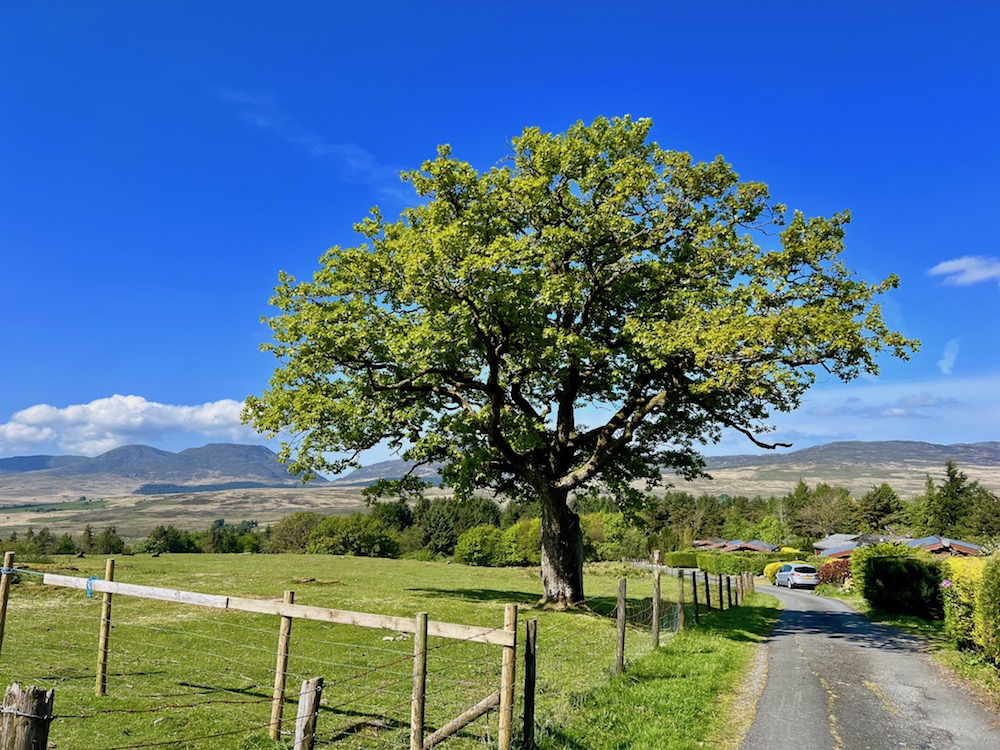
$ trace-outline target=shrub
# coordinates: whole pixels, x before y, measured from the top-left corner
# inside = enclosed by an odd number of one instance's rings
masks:
[[[942,565],[938,560],[891,556],[887,557],[874,557],[869,560],[869,586],[867,598],[873,607],[888,612],[913,615],[939,620],[942,615],[942,595],[941,591]]]
[[[871,602],[871,596],[877,596],[876,585],[870,574],[870,562],[873,558],[888,557],[897,557],[908,558],[913,556],[915,550],[903,544],[894,542],[886,542],[863,546],[854,549],[850,558],[851,575],[858,590],[865,599]]]
[[[843,587],[851,577],[851,563],[849,558],[842,558],[840,559],[833,559],[826,562],[819,568],[818,572],[819,582],[823,584],[833,585],[839,587]]]
[[[776,582],[776,574],[781,567],[785,564],[783,561],[774,561],[764,566],[763,575],[766,576],[773,586]]]
[[[541,518],[530,518],[519,521],[512,525],[503,532],[501,543],[504,564],[518,566],[540,565],[541,557]]]
[[[664,564],[670,567],[681,568],[698,568],[697,555],[694,551],[684,551],[682,552],[668,552],[663,555],[663,560]]]
[[[961,648],[967,649],[976,645],[975,640],[976,604],[986,562],[983,558],[960,558],[956,557],[945,560],[942,586],[944,617],[946,634]]]
[[[455,558],[457,562],[475,566],[497,566],[503,563],[502,546],[503,532],[497,527],[489,525],[481,525],[469,529],[459,536],[455,549]]]
[[[994,554],[986,560],[982,573],[982,578],[976,602],[974,637],[977,643],[983,650],[985,656],[994,663],[1000,665],[1000,555]]]
[[[584,538],[584,551],[585,559],[591,561],[619,561],[624,558],[644,558],[646,554],[646,537],[644,533],[630,525],[622,513],[607,513],[601,512],[582,515],[581,522]]]
[[[282,518],[270,528],[264,547],[265,552],[281,553],[286,552],[300,553],[305,551],[311,533],[322,520],[322,516],[312,511],[298,511]]]
[[[306,548],[309,553],[395,558],[399,553],[399,543],[394,533],[380,520],[374,517],[355,514],[347,517],[335,516],[324,518],[312,531]]]

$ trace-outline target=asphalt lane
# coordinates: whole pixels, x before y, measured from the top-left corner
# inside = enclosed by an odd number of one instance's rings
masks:
[[[801,747],[811,750],[977,750],[1000,749],[1000,717],[967,692],[925,653],[921,640],[869,621],[838,600],[818,596],[811,592],[762,586],[757,591],[775,595],[785,606],[767,643],[766,682],[758,700],[754,720],[740,750],[782,750]]]

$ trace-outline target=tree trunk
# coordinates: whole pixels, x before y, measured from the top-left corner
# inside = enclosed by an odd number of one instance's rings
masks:
[[[579,515],[568,508],[568,492],[549,492],[541,494],[542,518],[542,538],[541,571],[544,594],[543,602],[567,606],[583,601],[584,597],[583,582],[583,559],[582,532]]]

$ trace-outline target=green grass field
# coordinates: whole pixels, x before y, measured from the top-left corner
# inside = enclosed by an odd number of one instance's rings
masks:
[[[209,593],[279,600],[285,590],[294,590],[297,604],[408,617],[427,611],[431,620],[501,628],[505,603],[518,603],[521,622],[538,617],[537,737],[542,748],[693,747],[718,734],[725,721],[718,709],[737,685],[753,644],[766,628],[768,610],[748,606],[704,619],[701,628],[687,630],[653,653],[648,628],[629,628],[626,675],[612,679],[615,646],[613,617],[618,569],[596,570],[587,576],[587,612],[553,612],[537,607],[541,587],[536,569],[489,569],[434,563],[325,556],[174,555],[155,558],[141,556],[117,558],[116,581]],[[59,748],[290,748],[290,740],[273,743],[267,739],[279,618],[120,596],[113,597],[107,696],[93,694],[102,597],[81,591],[42,586],[40,577],[25,573],[12,588],[0,666],[3,680],[57,690],[50,740]],[[354,748],[407,748],[413,644],[408,636],[389,631],[298,620],[293,623],[284,730],[293,728],[298,686],[309,677],[325,677],[317,745]],[[501,647],[433,638],[429,641],[426,725],[436,729],[498,688]],[[442,747],[495,747],[497,719],[495,710]],[[104,560],[75,558],[32,568],[85,578],[104,575]],[[640,615],[647,610],[653,587],[647,573],[630,572],[628,609]],[[643,717],[648,734],[627,742],[628,724],[637,724],[633,703],[651,707]],[[522,664],[519,657],[515,724],[520,725]],[[667,743],[647,744],[641,737],[672,738]],[[664,585],[663,599],[675,598],[676,592]],[[643,693],[632,702],[623,698],[638,689]]]

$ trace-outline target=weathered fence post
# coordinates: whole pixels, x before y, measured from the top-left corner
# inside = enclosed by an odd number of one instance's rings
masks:
[[[54,689],[46,691],[30,686],[23,690],[20,684],[16,682],[6,688],[0,720],[0,750],[44,750],[48,745],[49,726],[53,717]]]
[[[319,709],[324,681],[323,677],[317,677],[302,682],[297,713],[293,750],[313,750],[317,726]]]
[[[15,553],[10,550],[4,554],[3,570],[0,576],[0,651],[2,651],[3,641],[5,629],[5,622],[8,603],[9,593],[12,577],[14,573],[13,568]]]
[[[413,684],[412,688],[411,715],[410,750],[422,750],[423,746],[427,657],[427,612],[417,614],[414,641]]]
[[[537,666],[537,632],[538,618],[536,617],[526,623],[526,635],[524,651],[524,673],[523,746],[522,750],[534,750],[534,729],[535,697]]]
[[[685,605],[685,581],[682,571],[678,571],[678,578],[679,590],[678,597],[679,601],[678,606],[678,622],[677,629],[679,631],[684,629]]]
[[[103,594],[97,671],[95,685],[95,693],[99,696],[106,696],[108,645],[111,623],[111,615],[112,595],[109,591]],[[106,559],[105,581],[113,581],[115,562],[113,558]]]
[[[516,653],[517,605],[509,602],[505,605],[504,622],[504,630],[515,634],[515,645],[503,647],[498,729],[498,750],[510,750],[512,744],[513,730],[513,715],[516,669]]]
[[[279,739],[282,727],[283,714],[289,657],[289,647],[292,623],[293,617],[282,616],[281,618],[272,705],[270,731],[271,740]],[[285,590],[283,601],[286,604],[294,604],[294,592]]]
[[[692,571],[691,576],[693,592],[693,601],[695,621],[696,625],[700,623],[697,580],[697,575],[696,571]]]
[[[728,608],[732,608],[734,604],[733,599],[733,595],[730,575],[726,575],[726,593],[728,604]]]
[[[725,605],[723,589],[723,576],[720,572],[718,575],[718,609],[721,611],[725,609]]]
[[[620,578],[619,582],[617,616],[617,634],[616,653],[614,671],[615,676],[623,673],[624,669],[626,626],[626,588],[627,584],[625,578]]]
[[[652,646],[654,649],[659,647],[660,643],[660,634],[661,580],[661,574],[659,569],[654,571],[653,586],[652,615]]]
[[[710,586],[709,575],[707,571],[703,571],[704,588],[705,592],[706,606],[707,611],[711,612],[710,611],[712,607],[711,598],[711,590]]]

